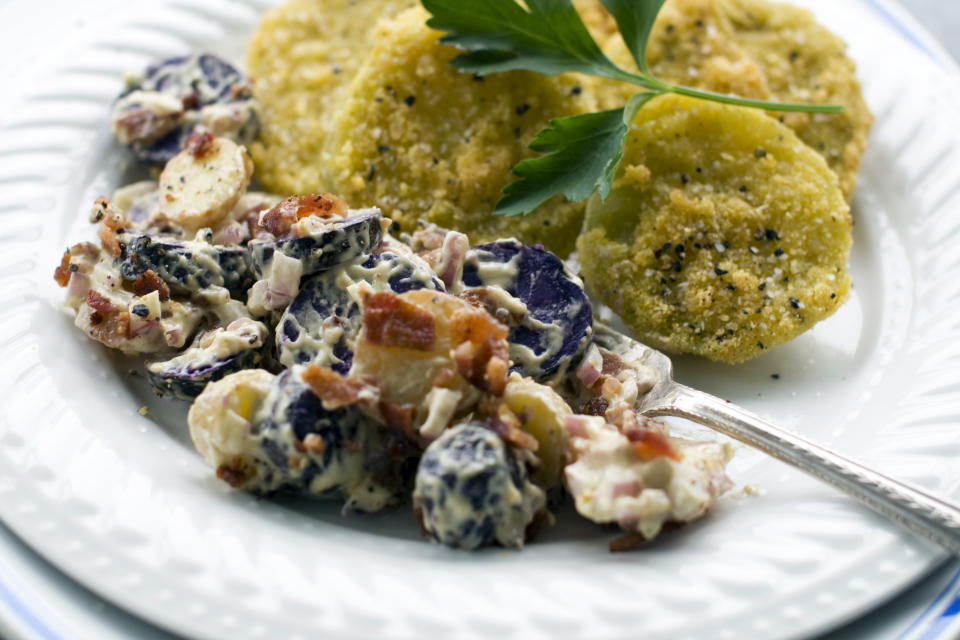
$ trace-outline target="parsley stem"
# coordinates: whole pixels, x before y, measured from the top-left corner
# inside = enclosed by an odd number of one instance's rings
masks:
[[[784,103],[750,99],[687,87],[663,82],[651,76],[647,80],[654,90],[673,93],[733,105],[774,111],[791,112],[824,113],[841,113],[845,108],[840,105],[828,105],[805,103]]]

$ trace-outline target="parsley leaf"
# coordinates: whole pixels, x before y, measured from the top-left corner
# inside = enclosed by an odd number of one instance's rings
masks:
[[[646,48],[654,22],[665,0],[600,0],[604,6],[614,18],[624,41],[628,46],[637,65],[642,74],[649,75],[646,59]]]
[[[529,148],[549,155],[520,161],[513,170],[521,179],[510,184],[504,189],[505,196],[496,204],[495,213],[502,215],[515,215],[531,211],[557,193],[562,193],[571,201],[583,201],[597,190],[604,199],[609,193],[612,182],[623,154],[626,134],[640,108],[657,93],[643,92],[631,97],[624,108],[553,119],[550,128],[541,131],[530,144]]]
[[[464,71],[480,75],[513,70],[524,70],[550,75],[572,71],[614,78],[621,78],[625,72],[612,63],[600,50],[569,0],[528,0],[529,12],[513,0],[422,0],[422,4],[433,16],[426,21],[428,26],[446,32],[440,42],[458,47],[468,52],[453,59],[451,64]]]
[[[623,154],[625,135],[642,105],[657,94],[674,93],[728,104],[772,110],[835,114],[843,110],[842,106],[768,102],[717,93],[668,83],[653,76],[646,63],[646,51],[653,24],[665,0],[599,0],[615,19],[619,32],[637,64],[639,73],[627,71],[610,62],[593,39],[570,0],[525,0],[525,7],[514,0],[420,0],[431,15],[426,25],[446,33],[440,41],[465,50],[450,63],[466,72],[482,75],[513,70],[524,70],[549,75],[576,72],[624,81],[645,89],[630,98],[624,108],[556,119],[530,143],[530,148],[548,155],[519,162],[513,170],[521,178],[507,186],[493,213],[501,215],[515,215],[530,212],[552,196],[562,193],[572,201],[584,200],[597,190],[605,199]]]

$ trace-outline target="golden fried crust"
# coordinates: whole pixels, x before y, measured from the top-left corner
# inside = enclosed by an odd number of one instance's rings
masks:
[[[656,22],[647,53],[651,71],[660,78],[683,85],[766,100],[839,104],[845,107],[844,113],[833,115],[770,113],[796,132],[803,141],[825,158],[838,177],[847,203],[851,200],[862,155],[873,119],[862,97],[853,61],[846,55],[845,42],[817,23],[810,12],[790,5],[760,0],[668,0]],[[598,16],[603,10],[590,0],[579,0],[586,6],[588,25],[614,61],[629,68],[636,68],[614,27]],[[620,106],[633,89],[620,83],[596,82],[599,100],[606,107]]]
[[[335,111],[372,42],[373,26],[380,17],[388,17],[414,4],[414,0],[291,0],[265,14],[249,46],[247,60],[247,69],[254,82],[254,91],[262,106],[260,139],[250,146],[258,178],[266,189],[279,193],[310,193],[328,190],[329,182],[321,156]]]
[[[628,136],[625,157],[608,200],[594,196],[587,206],[586,231],[576,242],[586,282],[604,303],[616,311],[642,340],[669,351],[697,354],[729,363],[742,362],[798,335],[834,312],[847,297],[850,282],[846,267],[851,243],[851,219],[836,178],[819,155],[803,144],[790,129],[754,110],[669,96],[654,99],[642,110]]]
[[[458,50],[437,44],[440,33],[425,27],[426,12],[418,8],[405,12],[393,20],[379,23],[374,45],[350,87],[334,123],[327,150],[335,190],[351,202],[378,206],[406,230],[413,230],[420,219],[468,233],[474,243],[512,235],[528,243],[542,243],[562,256],[571,252],[582,221],[584,205],[569,203],[560,196],[550,200],[530,215],[508,218],[491,214],[504,186],[515,178],[510,169],[522,159],[536,155],[526,147],[535,134],[547,126],[551,118],[594,110],[597,103],[581,89],[582,79],[571,75],[550,77],[524,72],[502,73],[480,78],[459,72],[449,64]]]

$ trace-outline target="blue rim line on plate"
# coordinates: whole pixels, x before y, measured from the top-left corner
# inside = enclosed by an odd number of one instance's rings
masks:
[[[956,632],[960,630],[960,572],[957,572],[946,587],[940,592],[935,599],[899,637],[898,640],[936,640],[940,638],[956,637]],[[950,635],[946,632],[953,630]]]
[[[0,574],[0,603],[7,605],[12,612],[36,637],[46,640],[60,640],[61,636],[55,633],[16,595],[10,587],[10,583],[6,575]],[[0,572],[4,568],[0,565]]]
[[[960,571],[958,571],[947,585],[933,601],[898,638],[898,640],[940,640],[950,637],[944,634],[949,631],[960,632]],[[960,69],[952,58],[918,23],[906,24],[896,15],[892,7],[896,7],[896,12],[910,16],[895,1],[883,0],[861,0],[864,4],[880,16],[906,40],[945,71],[957,73]],[[0,603],[5,603],[13,613],[36,637],[46,640],[61,640],[61,636],[53,632],[9,587],[7,577],[0,572]]]

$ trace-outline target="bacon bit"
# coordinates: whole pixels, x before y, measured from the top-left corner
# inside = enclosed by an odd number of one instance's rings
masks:
[[[182,98],[182,106],[183,110],[187,111],[197,109],[200,104],[200,95],[195,91],[187,95]]]
[[[201,159],[211,152],[214,146],[215,140],[214,136],[208,132],[197,132],[195,131],[188,136],[184,142],[184,150],[188,151],[193,155],[195,159]]]
[[[455,345],[454,360],[459,374],[474,386],[499,396],[504,392],[508,371],[509,349],[505,340],[509,330],[486,312],[475,309],[462,309],[455,312],[450,319],[451,342]]]
[[[631,551],[639,547],[646,540],[640,533],[627,533],[612,540],[609,545],[609,552],[622,552]]]
[[[239,488],[246,482],[247,478],[243,470],[223,464],[216,469],[216,476],[234,488]]]
[[[259,224],[261,213],[268,208],[265,204],[259,204],[251,209],[247,214],[244,221],[247,227],[250,238],[257,238],[264,230]]]
[[[304,370],[302,377],[321,401],[326,410],[332,410],[360,402],[365,396],[369,398],[371,394],[375,396],[379,395],[379,389],[372,379],[365,378],[345,377],[329,368],[311,364]]]
[[[616,354],[605,349],[600,349],[603,362],[601,373],[604,375],[615,376],[621,371],[630,367],[620,358]]]
[[[308,452],[315,455],[322,455],[326,450],[326,444],[323,438],[319,434],[311,433],[304,438],[301,444],[305,452]]]
[[[98,229],[98,238],[100,239],[102,247],[110,253],[114,257],[121,258],[122,250],[115,231],[111,230],[105,223]]]
[[[146,270],[133,284],[134,292],[141,297],[157,290],[161,302],[167,301],[170,296],[170,290],[167,284],[152,270]]]
[[[54,279],[60,287],[64,287],[68,286],[71,275],[70,262],[70,251],[68,248],[63,254],[60,265],[55,270],[54,275]]]
[[[600,397],[594,397],[587,401],[581,408],[580,413],[591,416],[603,416],[609,407],[609,402],[607,399]]]
[[[407,301],[400,296],[389,292],[378,292],[364,297],[363,324],[366,339],[371,343],[387,347],[395,347],[427,351],[432,348],[436,336],[434,316],[431,312]]]
[[[496,433],[505,441],[510,443],[519,448],[536,451],[539,445],[538,441],[530,434],[523,430],[519,419],[504,403],[500,403],[495,412],[487,416],[486,420],[492,429]]]
[[[509,364],[507,360],[497,356],[493,356],[487,362],[485,374],[485,380],[489,391],[495,395],[502,396],[505,391],[509,369]]]
[[[92,309],[91,318],[91,323],[96,325],[101,323],[113,315],[117,314],[117,308],[109,299],[92,289],[88,291],[86,304]]]
[[[327,218],[334,216],[344,217],[347,212],[347,202],[340,197],[327,193],[288,197],[276,205],[259,218],[259,224],[262,228],[276,236],[282,236],[288,233],[294,223],[308,216]]]
[[[416,405],[408,404],[401,405],[385,401],[378,402],[378,407],[385,422],[388,427],[408,435],[413,435],[413,421],[416,410]]]
[[[683,460],[682,454],[672,446],[667,438],[661,433],[641,427],[625,429],[623,433],[634,446],[635,453],[641,461],[647,462],[661,456],[665,456],[677,461]]]
[[[301,457],[294,455],[289,455],[287,461],[288,467],[294,470],[299,469],[302,465],[303,461]]]

